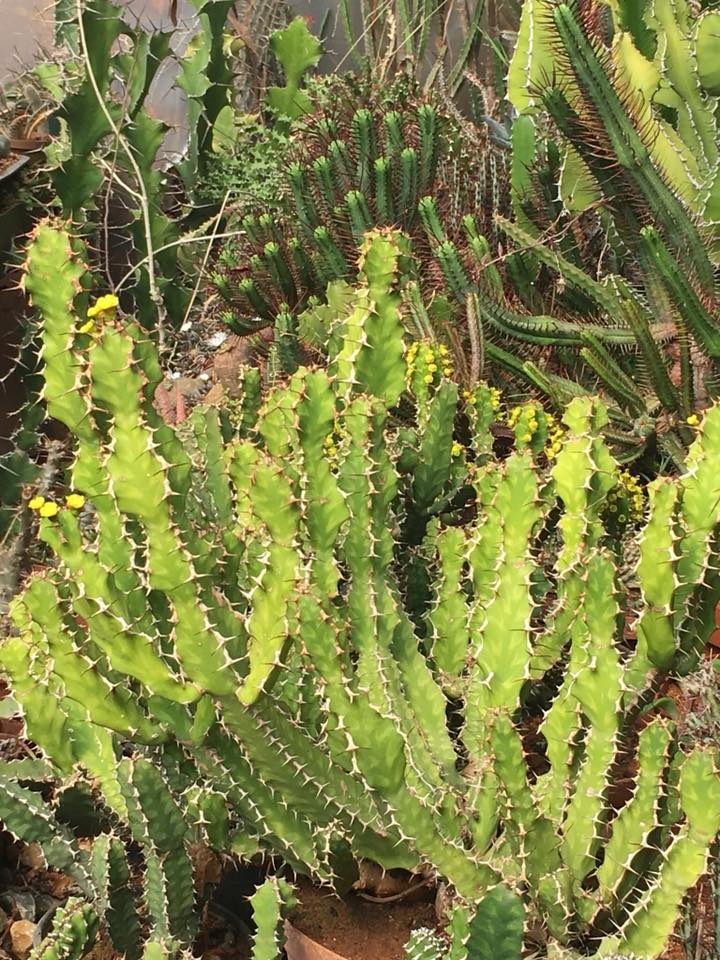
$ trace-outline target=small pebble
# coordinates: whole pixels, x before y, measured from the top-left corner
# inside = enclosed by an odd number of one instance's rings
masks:
[[[207,346],[211,348],[216,348],[222,345],[228,337],[228,333],[224,331],[218,331],[208,338],[207,342]]]
[[[11,924],[10,933],[11,949],[17,960],[27,960],[33,948],[33,938],[36,928],[36,923],[26,920],[19,920]]]

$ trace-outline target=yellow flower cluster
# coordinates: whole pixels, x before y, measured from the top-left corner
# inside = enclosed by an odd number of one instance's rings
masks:
[[[621,523],[625,523],[628,519],[637,520],[642,518],[645,508],[645,492],[639,480],[627,470],[619,471],[617,487],[608,494],[608,512],[617,516],[617,520]]]
[[[545,414],[548,437],[545,452],[548,459],[553,460],[561,450],[565,430],[553,414],[546,412]]]
[[[501,406],[501,391],[497,388],[491,386],[488,390],[490,405],[493,411],[498,412]],[[463,392],[463,398],[471,404],[476,406],[480,400],[480,393],[476,390],[465,389]]]
[[[508,414],[507,421],[510,428],[514,429],[520,426],[521,430],[516,430],[517,439],[525,443],[530,443],[539,426],[538,413],[535,403],[527,403],[512,408]]]
[[[38,513],[40,517],[46,518],[50,518],[54,517],[58,514],[60,507],[58,503],[52,500],[47,499],[41,495],[35,495],[28,503],[28,508]],[[82,508],[86,501],[83,495],[76,493],[72,493],[65,496],[65,504],[69,509],[78,510]]]
[[[453,364],[447,347],[443,344],[435,344],[429,341],[414,341],[409,346],[406,357],[408,374],[408,379],[412,378],[415,373],[421,374],[423,383],[430,385],[435,381],[438,372],[449,379],[453,373]]]
[[[452,443],[451,453],[453,457],[458,457],[462,453],[463,447],[459,442],[456,441]]]
[[[97,299],[93,306],[90,307],[87,312],[87,317],[93,319],[101,314],[108,313],[115,310],[119,304],[118,298],[112,294],[106,294]]]
[[[643,516],[645,508],[645,492],[637,477],[625,469],[618,474],[619,483],[617,488],[609,493],[608,497],[610,513],[615,513],[621,505],[620,501],[625,501],[632,519],[639,519]],[[627,519],[623,514],[619,514],[618,520],[623,522]]]
[[[119,304],[118,298],[112,294],[106,294],[97,299],[95,303],[87,310],[87,318],[78,328],[78,332],[82,334],[89,334],[94,331],[96,324],[96,318],[103,318],[108,315],[112,316]]]
[[[688,416],[686,422],[689,425],[695,427],[700,424],[700,418],[695,414],[691,414],[693,415]]]
[[[326,454],[331,458],[336,456],[337,452],[337,446],[335,436],[333,433],[327,435],[324,441],[324,446]]]

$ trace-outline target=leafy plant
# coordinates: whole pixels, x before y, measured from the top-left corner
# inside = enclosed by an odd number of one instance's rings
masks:
[[[305,73],[318,62],[322,54],[322,45],[310,32],[306,20],[302,17],[295,17],[285,29],[274,33],[270,41],[271,49],[283,67],[286,82],[284,87],[270,87],[266,95],[267,103],[278,115],[292,120],[311,112],[312,102],[301,86]]]
[[[197,187],[201,201],[216,204],[221,203],[227,194],[228,204],[253,209],[261,208],[269,210],[280,207],[286,187],[284,165],[290,145],[287,132],[276,125],[267,125],[256,114],[234,115],[232,130],[222,148],[210,158],[206,175]]]
[[[161,375],[154,346],[109,310],[94,336],[82,333],[84,264],[77,244],[48,224],[39,227],[28,261],[27,287],[44,320],[45,393],[50,413],[68,426],[76,441],[67,494],[35,501],[39,536],[57,558],[58,568],[31,576],[11,610],[18,634],[3,643],[1,656],[32,737],[60,771],[88,770],[109,806],[125,803],[134,839],[146,845],[146,908],[160,928],[186,936],[190,890],[184,849],[171,834],[183,819],[176,796],[193,796],[205,803],[195,821],[229,847],[228,826],[242,839],[280,854],[292,868],[333,883],[348,855],[443,876],[465,902],[475,905],[500,882],[519,885],[537,937],[582,951],[658,957],[679,914],[683,896],[703,872],[720,822],[720,790],[715,751],[702,745],[679,749],[671,722],[652,715],[638,728],[638,711],[654,693],[658,668],[692,669],[714,625],[718,580],[720,406],[707,411],[681,476],[654,481],[635,547],[641,557],[634,572],[623,566],[631,545],[614,534],[609,509],[620,473],[600,434],[607,416],[601,402],[576,397],[565,410],[565,437],[550,460],[520,428],[508,459],[493,456],[493,394],[481,385],[460,406],[456,387],[442,371],[407,370],[397,279],[402,248],[392,230],[370,233],[364,244],[354,306],[331,333],[328,371],[299,369],[285,386],[269,391],[254,421],[248,403],[239,437],[210,410],[198,408],[189,422],[199,453],[190,460],[179,431],[160,421],[151,401]],[[636,789],[623,803],[612,791],[618,767],[633,758]],[[51,830],[52,856],[74,863],[62,834]],[[42,842],[45,821],[33,819],[15,831]],[[427,580],[409,577],[412,556],[424,557]],[[148,813],[138,814],[136,794],[147,783]],[[529,736],[531,716],[543,717],[535,738]],[[400,403],[414,412],[401,421],[394,412]],[[628,624],[635,624],[636,643],[625,640]],[[635,582],[625,594],[619,574]]]
[[[170,33],[133,31],[122,20],[122,8],[108,0],[94,0],[73,5],[62,33],[74,54],[59,76],[51,72],[47,81],[65,92],[56,115],[62,126],[62,136],[47,149],[53,186],[64,215],[86,225],[97,236],[110,269],[111,254],[107,243],[119,244],[120,237],[109,226],[112,207],[121,201],[128,210],[120,235],[131,244],[130,272],[124,279],[113,275],[114,282],[135,280],[134,295],[140,320],[162,337],[166,315],[174,324],[182,321],[190,292],[180,280],[178,242],[197,222],[197,210],[184,218],[177,184],[171,185],[172,176],[159,169],[167,127],[147,110],[148,95],[159,70],[171,54]],[[198,28],[178,62],[178,87],[185,93],[188,139],[184,154],[174,165],[173,176],[181,179],[185,198],[194,199],[197,184],[202,182],[212,150],[214,125],[230,99],[232,76],[223,47],[225,21],[231,1],[192,0],[198,14]]]

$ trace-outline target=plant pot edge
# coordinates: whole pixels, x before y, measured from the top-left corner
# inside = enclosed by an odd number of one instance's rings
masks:
[[[347,958],[323,946],[298,930],[290,921],[286,919],[284,927],[286,939],[285,949],[287,960],[347,960]]]

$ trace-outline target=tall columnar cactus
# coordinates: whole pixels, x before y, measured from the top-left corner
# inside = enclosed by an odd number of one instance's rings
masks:
[[[402,244],[390,229],[364,238],[361,278],[352,302],[331,327],[329,371],[298,368],[284,387],[268,390],[252,428],[232,437],[209,409],[192,412],[192,459],[178,431],[161,422],[151,402],[160,374],[153,346],[110,310],[93,337],[79,332],[73,304],[82,255],[48,223],[38,228],[27,284],[44,313],[47,399],[76,439],[68,499],[37,502],[39,535],[57,558],[57,567],[31,576],[12,610],[17,633],[6,640],[0,654],[34,739],[60,770],[86,769],[143,849],[148,887],[145,905],[159,939],[190,937],[185,915],[191,898],[183,805],[220,846],[238,836],[280,854],[295,869],[334,882],[343,848],[387,866],[442,875],[471,909],[504,880],[520,892],[535,931],[561,945],[656,957],[673,929],[685,891],[701,876],[720,821],[720,786],[713,749],[679,745],[670,721],[651,713],[640,732],[636,722],[662,667],[691,668],[714,624],[720,496],[711,494],[720,472],[720,406],[707,410],[680,478],[658,481],[639,531],[638,589],[625,596],[627,546],[612,513],[621,491],[621,474],[601,435],[607,416],[602,402],[578,395],[566,407],[563,436],[544,448],[532,441],[542,418],[518,413],[515,450],[502,460],[492,454],[493,393],[482,387],[461,401],[442,364],[404,353],[397,280]],[[623,803],[611,792],[618,763],[627,763],[637,733],[635,788]],[[47,833],[47,823],[32,812],[13,829]],[[670,563],[672,580],[657,572]]]

